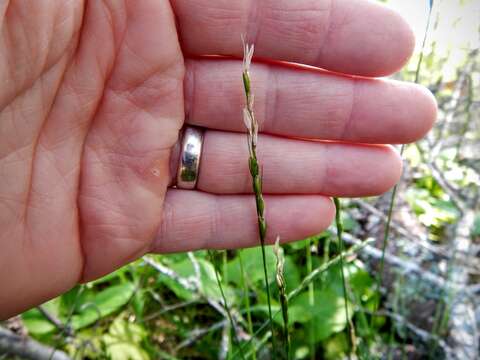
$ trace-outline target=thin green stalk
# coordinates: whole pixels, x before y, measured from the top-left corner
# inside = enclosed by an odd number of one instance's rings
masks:
[[[388,244],[390,233],[391,227],[391,223],[397,192],[399,184],[396,184],[392,191],[388,210],[387,217],[384,234],[382,248],[382,256],[380,262],[380,267],[379,271],[377,275],[376,288],[379,293],[383,282],[383,278],[385,259],[385,255]],[[428,17],[423,39],[419,58],[416,69],[414,81],[415,83],[419,83],[422,64],[423,63],[424,53],[432,16],[432,11],[434,2],[433,0],[429,0],[429,10]],[[374,305],[374,309],[377,309],[379,305],[379,297],[377,297],[377,300]],[[402,156],[405,149],[404,143],[401,147],[400,154]],[[371,325],[372,327],[373,323],[374,315],[372,315],[371,320],[372,324]]]
[[[309,335],[309,339],[310,359],[315,360],[315,349],[314,328],[313,323],[311,320],[309,323],[309,327],[308,331]],[[312,262],[311,249],[312,243],[310,238],[307,243],[306,250],[306,269],[308,274],[312,272]],[[313,282],[308,285],[308,294],[309,304],[312,309],[315,306],[314,289],[314,284]]]
[[[228,284],[227,259],[228,256],[227,251],[223,251],[222,254],[222,273],[225,284]],[[228,327],[230,328],[224,330],[228,332],[228,347],[227,349],[231,347],[232,341],[232,331],[236,332],[235,331],[235,329],[231,327]],[[227,352],[227,360],[230,359],[230,354],[231,353]]]
[[[344,298],[345,314],[347,322],[347,328],[349,336],[349,357],[350,359],[350,354],[355,347],[355,340],[354,329],[350,321],[348,306],[348,298],[346,280],[344,272],[344,259],[343,255],[344,251],[344,247],[342,235],[343,235],[343,223],[341,217],[341,206],[340,202],[338,198],[334,198],[334,202],[336,210],[336,225],[340,256],[340,263],[341,275],[343,291]]]
[[[249,294],[249,289],[248,284],[246,278],[242,255],[242,250],[239,250],[238,253],[241,275],[242,288],[244,289],[245,307],[246,308],[247,320],[248,331],[250,336],[253,336],[253,325],[251,313],[250,299]],[[252,344],[252,360],[256,360],[256,353],[255,348]]]
[[[262,192],[262,180],[260,172],[260,166],[258,161],[256,152],[258,136],[258,123],[255,118],[253,107],[254,103],[254,97],[251,88],[251,80],[249,71],[254,50],[254,45],[244,44],[244,50],[243,71],[242,76],[244,87],[246,101],[246,105],[244,109],[244,123],[248,130],[249,166],[250,173],[252,178],[252,187],[255,195],[258,227],[262,256],[264,274],[267,297],[268,309],[270,325],[270,329],[272,333],[272,357],[275,358],[275,342],[274,325],[272,317],[271,304],[271,299],[266,260],[265,243],[267,231],[267,226],[265,218],[265,204]]]
[[[276,280],[278,288],[281,307],[283,319],[283,333],[286,358],[290,360],[290,338],[288,328],[289,321],[288,318],[288,301],[286,291],[286,286],[284,276],[284,259],[283,252],[279,244],[279,236],[277,238],[274,249],[274,253],[276,257]]]
[[[230,323],[231,329],[233,332],[235,341],[239,349],[240,353],[242,359],[245,359],[244,352],[240,340],[238,336],[231,312],[229,307],[227,301],[223,288],[220,278],[218,268],[214,260],[214,257],[211,251],[209,249],[208,253],[211,262],[214,267],[217,284],[220,291],[223,302],[223,306],[227,314]]]

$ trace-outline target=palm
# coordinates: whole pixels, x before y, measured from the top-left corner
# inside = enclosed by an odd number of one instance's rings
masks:
[[[368,77],[390,75],[405,63],[414,46],[409,28],[396,14],[378,5],[362,0],[292,0],[232,1],[228,0],[48,1],[0,1],[0,244],[0,319],[62,293],[80,281],[92,280],[148,252],[169,252],[211,248],[234,248],[258,244],[255,210],[248,176],[247,149],[240,109],[243,103],[240,60],[198,56],[216,54],[241,56],[241,33],[255,40],[257,55],[269,61],[252,65],[257,112],[261,131],[259,150],[269,227],[267,242],[279,235],[287,242],[320,232],[327,227],[335,212],[328,196],[365,196],[379,194],[389,189],[400,177],[401,161],[393,149],[385,144],[410,142],[426,134],[435,119],[435,102],[421,87]],[[175,165],[174,150],[183,121],[206,128],[200,174],[195,192],[168,188]],[[335,72],[278,63],[279,60],[310,65]]]
[[[10,58],[2,57],[2,83],[12,84],[0,89],[1,116],[0,133],[8,140],[0,143],[0,175],[8,180],[0,186],[0,224],[3,249],[0,273],[1,292],[0,305],[1,310],[17,304],[7,304],[7,294],[12,291],[20,298],[28,298],[34,284],[42,288],[47,281],[56,285],[31,300],[32,304],[71,287],[82,278],[97,277],[146,252],[159,225],[163,200],[168,185],[170,149],[174,145],[183,122],[183,62],[171,13],[164,2],[154,1],[144,6],[113,7],[91,0],[86,7],[81,37],[79,31],[82,20],[82,3],[43,2],[19,2],[9,7],[8,35],[0,50],[0,54],[9,54]],[[34,12],[46,17],[45,22],[53,25],[53,35],[39,22],[32,22],[29,15]],[[25,43],[34,44],[34,48],[18,46],[18,35],[24,29]],[[22,274],[15,281],[9,282],[12,273]],[[56,14],[69,14],[64,20]],[[21,257],[3,256],[20,253]]]

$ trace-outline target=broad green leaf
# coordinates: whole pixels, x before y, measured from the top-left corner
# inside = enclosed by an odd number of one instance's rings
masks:
[[[187,289],[181,285],[176,281],[168,277],[164,276],[160,276],[159,281],[172,291],[179,299],[182,299],[187,301],[194,300],[197,296],[195,293],[190,290]]]
[[[365,269],[364,265],[358,260],[356,261],[345,265],[345,271],[349,287],[355,293],[355,297],[362,301],[366,301],[372,297],[375,293],[374,288],[374,280],[371,276]],[[343,288],[342,293],[343,295]]]
[[[345,312],[344,298],[331,289],[326,290],[316,290],[314,293],[315,305],[310,305],[308,293],[304,292],[290,302],[289,307],[289,315],[291,323],[301,323],[305,324],[311,322],[313,326],[315,341],[321,341],[333,334],[342,331],[347,326],[347,320]],[[349,305],[349,316],[352,317],[352,309]]]
[[[200,269],[200,284],[199,293],[205,297],[217,300],[221,300],[221,294],[217,283],[214,266],[208,261],[197,257],[197,261]],[[171,265],[171,269],[184,278],[194,281],[196,276],[194,267],[191,261],[188,258],[178,263]],[[196,297],[196,294],[185,288],[176,281],[166,277],[162,277],[162,282],[170,288],[180,298],[186,300],[190,300]],[[233,291],[224,284],[223,286],[227,301],[234,301]]]
[[[101,284],[106,284],[104,283],[110,282],[124,276],[129,270],[130,272],[130,266],[123,266],[117,270],[102,277],[88,283],[87,286],[91,287],[94,286]]]
[[[49,321],[44,317],[40,311],[35,308],[27,311],[22,314],[22,319],[23,323],[30,333],[36,336],[47,335],[45,334],[53,333],[57,328]],[[58,297],[42,305],[44,309],[54,316],[58,317],[60,304]]]
[[[89,302],[91,298],[95,296],[95,291],[92,289],[90,289],[83,285],[78,285],[69,291],[60,296],[60,313],[62,317],[67,318],[71,314],[77,313],[85,303]]]
[[[341,214],[343,226],[343,230],[347,232],[351,232],[358,228],[359,226],[358,222],[354,219],[348,211],[342,211]]]
[[[72,317],[72,327],[77,330],[83,328],[92,324],[104,317],[108,316],[122,308],[130,300],[133,295],[135,288],[131,282],[118,285],[112,286],[98,293],[92,298],[90,302],[86,303],[82,306],[81,312]]]
[[[142,341],[146,338],[147,334],[146,330],[138,324],[128,322],[119,316],[111,325],[108,334],[103,335],[102,339],[106,347],[106,352],[108,356],[113,359],[124,360],[149,360],[149,355],[141,346]]]
[[[242,249],[242,256],[245,273],[249,284],[253,284],[260,281],[264,282],[264,273],[262,253],[260,246],[255,248]],[[238,256],[227,264],[227,272],[229,281],[241,286],[241,271]],[[267,270],[268,269],[269,282],[274,281],[275,274],[274,271],[276,261],[272,246],[265,246]]]
[[[36,335],[37,336],[52,333],[56,330],[55,326],[50,322],[36,309],[32,309],[22,314],[23,323],[28,330],[30,334]]]

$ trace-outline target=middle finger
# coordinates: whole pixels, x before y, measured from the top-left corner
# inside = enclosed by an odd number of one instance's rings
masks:
[[[344,76],[304,67],[254,63],[252,67],[253,90],[255,95],[255,113],[262,132],[284,136],[346,141],[360,143],[388,144],[412,142],[422,137],[432,126],[436,116],[436,103],[430,92],[422,86],[390,80],[358,78]],[[210,58],[188,60],[185,84],[185,94],[187,121],[191,124],[213,129],[233,131],[245,131],[241,110],[244,100],[240,61]]]

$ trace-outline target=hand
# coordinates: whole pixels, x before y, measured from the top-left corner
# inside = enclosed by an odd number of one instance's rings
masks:
[[[0,1],[0,248],[0,318],[5,318],[62,293],[81,281],[93,280],[149,252],[174,252],[208,248],[231,248],[257,245],[258,239],[254,206],[247,166],[247,148],[242,119],[243,91],[241,77],[242,33],[256,45],[256,56],[265,60],[252,65],[257,117],[260,123],[259,158],[263,168],[270,242],[278,233],[285,242],[324,231],[331,221],[335,210],[328,196],[355,197],[380,194],[395,185],[401,174],[401,159],[392,147],[382,144],[411,142],[423,136],[431,128],[436,112],[435,100],[422,86],[372,78],[392,74],[406,62],[415,46],[411,31],[400,17],[381,5],[361,0],[252,0],[220,0],[58,1]],[[175,145],[184,122],[207,128],[197,191],[169,189],[177,165]],[[206,54],[233,55],[239,59],[212,58],[198,57]],[[314,66],[318,68],[282,63],[278,60]],[[319,142],[310,140],[334,140],[338,142]]]

